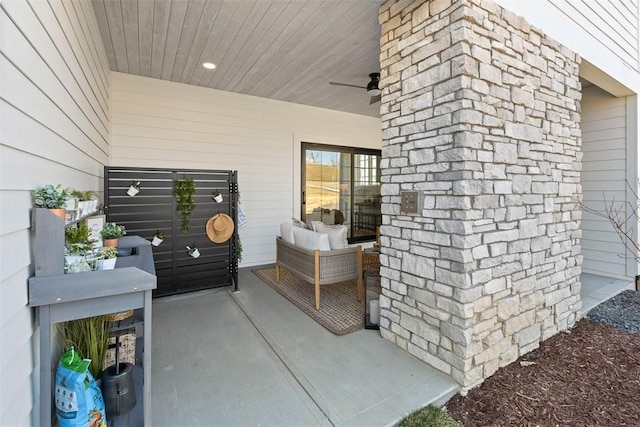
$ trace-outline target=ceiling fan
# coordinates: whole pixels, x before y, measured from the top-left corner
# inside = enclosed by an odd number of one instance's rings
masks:
[[[370,80],[367,86],[360,86],[346,83],[334,82],[329,82],[329,84],[333,85],[351,87],[357,88],[366,89],[368,94],[371,96],[370,101],[370,105],[380,101],[381,99],[381,91],[378,86],[380,75],[380,73],[370,73],[369,76]]]

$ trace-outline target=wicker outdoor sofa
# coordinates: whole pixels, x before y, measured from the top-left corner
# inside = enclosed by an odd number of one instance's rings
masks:
[[[276,239],[276,281],[280,282],[280,268],[283,268],[315,286],[315,309],[320,310],[320,286],[341,282],[347,280],[356,279],[357,286],[356,293],[359,302],[363,297],[362,246],[348,247],[343,249],[321,250],[317,249],[313,250],[304,248],[286,241],[279,236]]]

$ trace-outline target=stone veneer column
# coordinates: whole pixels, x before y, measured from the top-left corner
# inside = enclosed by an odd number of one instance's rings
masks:
[[[381,272],[383,287],[381,329],[382,336],[457,380],[465,390],[480,383],[498,369],[539,346],[539,342],[573,325],[581,308],[579,275],[582,259],[580,246],[581,152],[579,102],[581,95],[578,74],[579,57],[512,13],[487,0],[402,0],[387,2],[380,10],[383,142],[382,179],[383,210]],[[423,212],[415,217],[400,214],[400,191],[419,190],[424,196]]]

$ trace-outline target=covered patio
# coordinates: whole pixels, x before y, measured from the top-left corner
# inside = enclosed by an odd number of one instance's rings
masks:
[[[239,272],[240,293],[232,293],[230,289],[216,289],[154,300],[154,313],[152,385],[153,426],[235,425],[301,426],[330,425],[392,425],[414,410],[432,403],[440,406],[460,389],[454,381],[385,340],[375,330],[362,330],[343,336],[336,336],[326,330],[265,284],[249,268]],[[623,290],[633,288],[633,283],[583,273],[583,309],[588,310]]]
[[[634,284],[582,273],[633,279],[638,275],[638,259],[629,256],[608,222],[579,214],[579,201],[599,210],[604,196],[625,206],[638,206],[637,183],[640,74],[638,0],[594,8],[584,2],[543,1],[535,9],[518,0],[446,0],[162,1],[0,0],[0,15],[5,43],[1,43],[2,178],[0,197],[7,207],[0,234],[4,257],[0,271],[0,336],[5,343],[0,360],[0,425],[41,425],[41,373],[57,362],[39,357],[40,324],[29,302],[28,282],[37,268],[31,216],[33,190],[48,182],[95,193],[104,202],[104,167],[219,169],[238,171],[238,186],[249,224],[241,233],[246,268],[275,262],[273,239],[282,220],[299,216],[303,201],[301,152],[304,143],[383,150],[382,280],[389,297],[382,301],[382,334],[366,330],[339,337],[330,334],[266,286],[248,269],[240,272],[240,294],[217,289],[154,300],[152,375],[153,425],[390,425],[415,408],[444,401],[460,387],[471,387],[547,338],[567,328],[596,303]],[[380,72],[381,104],[372,103],[364,85],[370,72]],[[420,195],[415,216],[402,215],[401,199]],[[410,354],[418,355],[440,369],[436,371]],[[218,71],[203,66],[215,59]]]

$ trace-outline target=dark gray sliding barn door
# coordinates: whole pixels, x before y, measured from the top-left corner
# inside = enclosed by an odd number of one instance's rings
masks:
[[[128,235],[138,235],[150,241],[157,230],[164,232],[167,236],[163,243],[153,249],[158,285],[154,297],[222,286],[233,285],[237,287],[237,225],[229,241],[222,243],[213,243],[206,235],[205,227],[208,220],[217,213],[227,214],[236,221],[237,215],[237,172],[220,170],[167,169],[134,168],[128,167],[105,167],[105,212],[107,221],[125,225]],[[190,229],[185,233],[181,230],[182,218],[176,210],[176,203],[173,194],[174,180],[193,177],[195,185],[195,208],[190,218]],[[126,194],[132,182],[140,182],[140,191],[134,198]],[[195,244],[200,252],[200,257],[194,258],[188,254],[187,247]],[[223,195],[223,202],[217,204],[210,195],[216,189]]]

